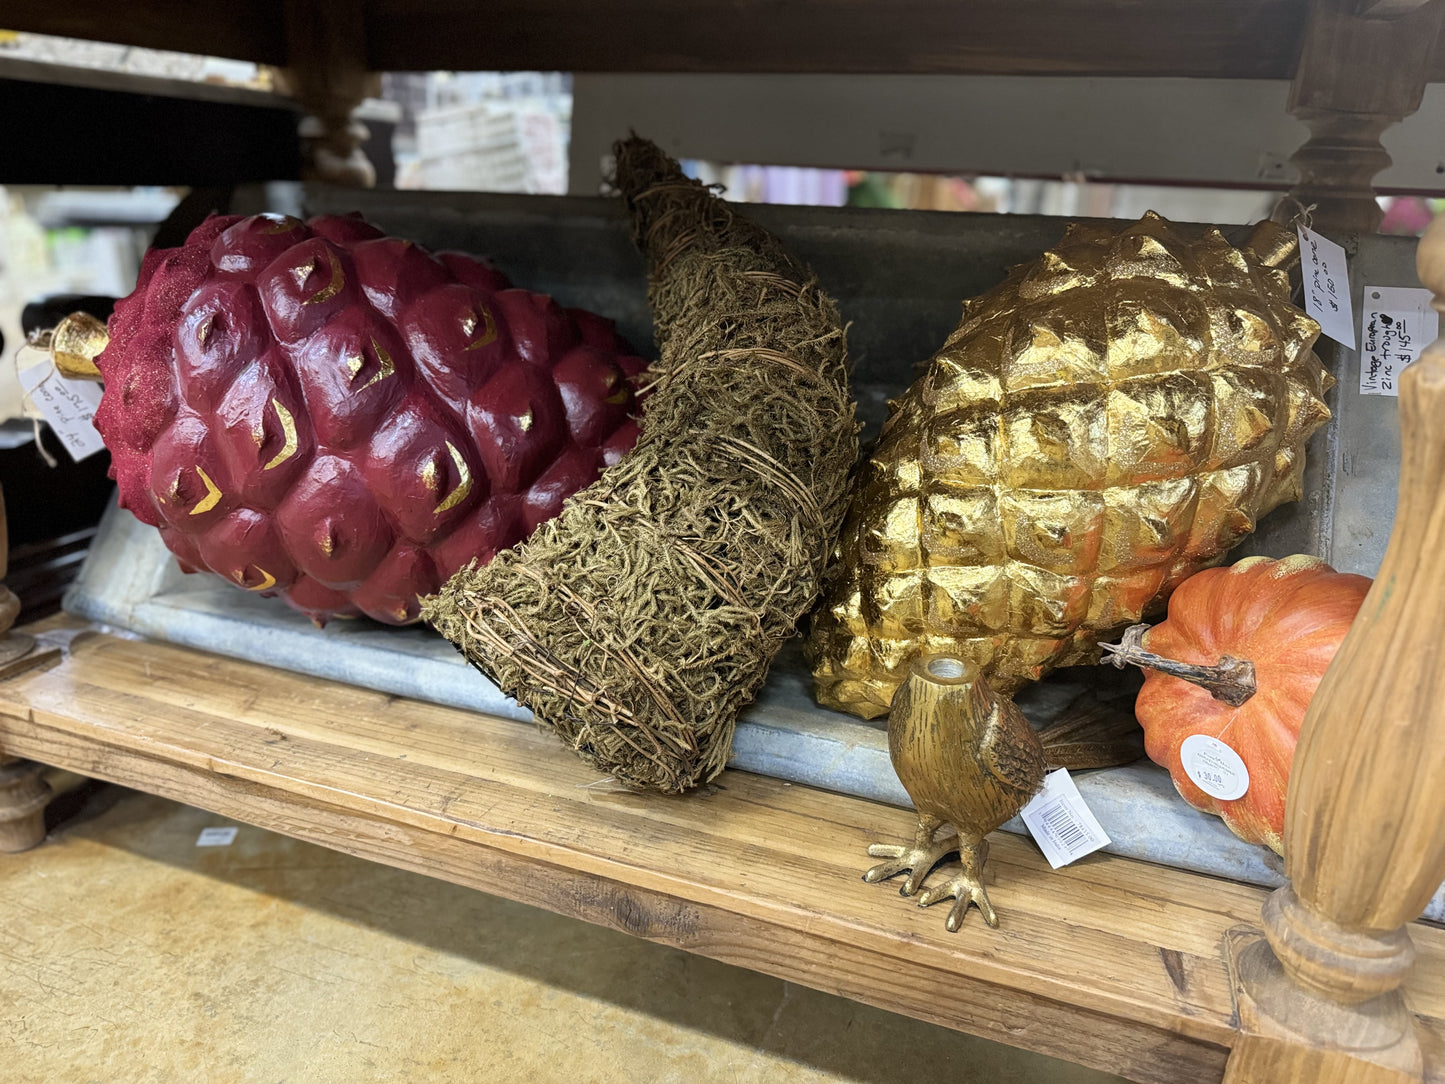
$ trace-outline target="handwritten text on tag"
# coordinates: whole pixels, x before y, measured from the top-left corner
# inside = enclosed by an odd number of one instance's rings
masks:
[[[1322,333],[1353,350],[1356,344],[1354,321],[1352,313],[1346,255],[1341,246],[1300,224],[1297,228],[1300,244],[1303,289],[1306,311],[1321,325]]]
[[[78,462],[103,449],[105,444],[91,422],[100,404],[102,391],[100,384],[91,381],[71,380],[60,375],[51,361],[19,371],[21,386],[74,460]]]
[[[1398,396],[1398,377],[1404,367],[1416,360],[1425,347],[1437,337],[1440,317],[1430,306],[1432,294],[1426,289],[1368,286],[1364,287],[1361,322],[1360,375],[1359,391],[1363,395]]]

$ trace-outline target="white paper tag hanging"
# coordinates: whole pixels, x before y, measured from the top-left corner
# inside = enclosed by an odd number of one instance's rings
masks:
[[[1397,287],[1377,287],[1366,285],[1363,294],[1360,344],[1360,394],[1366,395],[1398,396],[1398,377],[1406,366],[1419,358],[1421,351],[1438,336],[1439,315],[1430,305],[1432,294],[1426,289]]]
[[[70,380],[60,375],[51,361],[19,371],[22,388],[74,460],[78,462],[103,449],[105,444],[91,421],[101,402],[102,389],[100,384],[92,381]]]
[[[1186,738],[1181,745],[1181,763],[1186,775],[1204,792],[1219,800],[1235,800],[1246,794],[1249,784],[1248,768],[1236,751],[1225,743],[1209,735],[1195,734]]]
[[[1323,334],[1352,349],[1356,347],[1355,324],[1352,312],[1346,254],[1341,246],[1300,224],[1297,228],[1300,245],[1303,291],[1306,310],[1320,325]]]
[[[201,830],[196,842],[196,847],[228,846],[233,843],[238,833],[238,828],[234,826],[226,826],[222,827],[208,827]]]
[[[1066,769],[1058,769],[1046,775],[1043,788],[1021,811],[1020,816],[1051,866],[1058,869],[1108,844],[1111,840],[1087,806]]]

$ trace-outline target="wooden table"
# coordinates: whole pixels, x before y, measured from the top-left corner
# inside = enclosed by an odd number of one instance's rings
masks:
[[[329,847],[507,897],[929,1021],[1148,1082],[1219,1081],[1237,1029],[1228,941],[1255,936],[1265,890],[1097,853],[1055,873],[1027,840],[1005,834],[993,837],[994,898],[1003,926],[991,932],[974,913],[956,936],[943,930],[944,907],[923,911],[888,886],[863,884],[867,842],[907,836],[912,822],[904,810],[739,772],[727,772],[706,792],[676,799],[617,791],[551,737],[529,726],[294,675],[174,646],[107,635],[61,618],[31,630],[76,635],[62,663],[0,683],[0,752],[127,785]],[[1445,1050],[1445,931],[1418,924],[1411,930],[1421,957],[1406,990],[1429,1055]]]
[[[122,6],[105,0],[9,0],[0,16],[4,28],[230,57],[284,67],[292,94],[320,123],[310,148],[310,175],[342,183],[371,184],[376,178],[360,149],[368,134],[351,112],[374,87],[372,72],[446,69],[647,72],[900,73],[1292,79],[1289,109],[1312,133],[1292,160],[1300,175],[1291,195],[1302,205],[1313,205],[1316,226],[1371,233],[1381,220],[1372,180],[1391,160],[1378,140],[1382,131],[1419,108],[1426,83],[1445,80],[1445,3],[1440,0],[812,0],[760,3],[751,0],[490,0],[237,0],[207,7],[202,19],[188,0],[135,0]]]

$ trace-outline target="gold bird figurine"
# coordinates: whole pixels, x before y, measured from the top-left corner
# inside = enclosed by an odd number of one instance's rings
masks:
[[[1066,711],[1063,723],[1037,734],[1017,705],[993,692],[976,662],[945,654],[916,658],[892,701],[888,724],[891,761],[915,806],[919,823],[913,846],[874,844],[867,848],[871,857],[888,859],[872,867],[863,878],[871,884],[908,871],[901,894],[912,897],[942,858],[956,850],[962,867],[945,882],[926,889],[917,901],[922,908],[951,897],[956,901],[946,921],[950,933],[959,930],[970,902],[976,904],[990,928],[999,923],[984,886],[983,874],[988,852],[987,835],[1013,817],[1041,789],[1049,767],[1093,767],[1130,762],[1142,755],[1142,732],[1131,715],[1111,710],[1096,701],[1087,709]],[[957,831],[939,838],[939,830],[949,826]]]

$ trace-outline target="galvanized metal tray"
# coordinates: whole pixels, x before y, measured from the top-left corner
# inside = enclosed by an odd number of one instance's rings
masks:
[[[260,599],[211,577],[183,575],[153,529],[113,507],[104,519],[87,564],[65,600],[68,612],[135,633],[334,680],[525,721],[530,715],[469,666],[443,639],[425,628],[393,629],[366,622],[335,622],[321,630],[277,600]],[[956,323],[960,301],[995,284],[1009,265],[1032,258],[1062,235],[1066,219],[759,206],[748,211],[811,263],[848,318],[860,405],[872,424]],[[613,201],[571,198],[360,192],[316,188],[305,191],[306,214],[359,210],[384,229],[430,246],[487,253],[518,282],[612,317],[636,345],[652,339],[643,265],[628,237],[627,224]],[[1311,442],[1306,500],[1269,516],[1243,550],[1272,554],[1315,552],[1342,570],[1373,574],[1380,563],[1394,510],[1399,441],[1394,399],[1358,395],[1358,358],[1347,349],[1324,343],[1319,350],[1340,383],[1329,398],[1336,416]],[[820,708],[812,700],[809,676],[794,647],[780,658],[762,694],[739,723],[731,763],[738,768],[905,806],[910,803],[889,762],[885,727]],[[1237,840],[1218,820],[1185,806],[1162,769],[1145,763],[1079,775],[1079,787],[1112,840],[1109,850],[1127,856],[1267,886],[1283,882],[1278,860],[1270,851]],[[1417,286],[1410,238],[1346,238],[1357,309],[1362,286]],[[1052,716],[1078,691],[1066,674],[1025,691],[1019,703],[1039,723]],[[1445,897],[1437,895],[1426,916],[1445,920]]]

